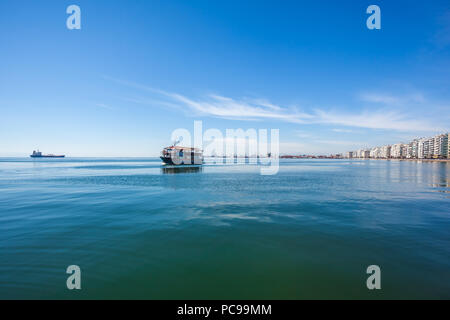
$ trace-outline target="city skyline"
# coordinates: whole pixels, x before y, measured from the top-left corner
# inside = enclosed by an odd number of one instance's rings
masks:
[[[447,2],[419,3],[378,1],[382,17],[382,30],[368,30],[366,24],[368,3],[341,2],[333,4],[287,2],[282,6],[275,2],[172,2],[76,1],[82,12],[81,30],[67,30],[66,25],[68,1],[48,1],[43,3],[18,1],[0,4],[0,36],[8,45],[0,53],[0,87],[2,92],[0,100],[0,156],[27,156],[35,149],[50,153],[61,153],[70,156],[115,156],[146,157],[157,156],[163,147],[171,144],[171,132],[179,127],[192,130],[194,120],[202,120],[205,128],[280,129],[280,154],[332,154],[374,145],[386,145],[395,141],[409,141],[418,136],[432,136],[449,130],[450,82],[448,75],[450,68],[450,7]]]
[[[344,154],[346,158],[354,158],[397,159],[450,159],[450,144],[449,133],[443,133],[435,136],[416,138],[409,142],[410,143],[399,142],[387,145],[361,149],[354,151],[348,151]]]

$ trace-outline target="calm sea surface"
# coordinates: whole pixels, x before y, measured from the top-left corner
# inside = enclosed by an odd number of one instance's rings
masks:
[[[2,158],[0,162],[0,298],[145,298],[172,299],[252,298],[256,299],[343,298],[450,298],[450,163],[361,160],[286,160],[281,162],[279,174],[272,176],[260,176],[258,167],[250,165],[205,165],[199,170],[164,170],[158,159],[48,159]],[[369,291],[366,287],[366,268],[373,264],[381,266],[381,291]],[[70,265],[79,265],[82,273],[81,291],[66,289],[66,268]]]

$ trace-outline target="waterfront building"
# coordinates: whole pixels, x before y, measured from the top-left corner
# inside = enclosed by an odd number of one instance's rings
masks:
[[[408,150],[408,144],[402,144],[401,147],[401,158],[406,158]]]
[[[370,158],[370,150],[367,150],[361,149],[357,151],[356,152],[356,157],[359,158]]]
[[[426,154],[426,158],[430,159],[433,158],[434,148],[434,137],[431,137],[427,139],[428,146],[428,150]],[[427,146],[426,144],[425,147]]]
[[[399,143],[391,146],[391,158],[394,158],[399,159],[403,157],[404,153],[404,145],[400,143]]]
[[[380,148],[380,158],[382,158],[386,159],[390,158],[391,154],[390,156],[391,150],[391,146],[389,145],[385,146],[384,146]]]
[[[448,134],[441,134],[434,137],[433,142],[434,150],[433,148],[432,158],[442,159],[447,157],[448,152],[447,147],[448,149]]]
[[[370,153],[370,158],[372,158],[376,159],[381,158],[381,148],[379,147],[375,147],[371,149],[369,155]]]
[[[363,158],[363,151],[364,150],[360,149],[356,151],[355,157],[358,158]]]
[[[448,140],[447,147],[447,158],[450,159],[450,134],[447,134],[447,142]]]
[[[407,151],[406,158],[410,159],[414,158],[418,158],[418,152],[419,140],[417,139],[415,139],[409,143],[407,147]]]
[[[422,159],[427,158],[429,146],[428,139],[424,138],[422,138],[418,140],[417,145],[417,157],[415,158]]]

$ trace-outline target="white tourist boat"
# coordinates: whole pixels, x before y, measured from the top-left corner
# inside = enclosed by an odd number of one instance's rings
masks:
[[[179,146],[173,145],[174,146],[167,147],[162,150],[160,158],[166,165],[203,165],[203,152],[199,148],[195,148]]]

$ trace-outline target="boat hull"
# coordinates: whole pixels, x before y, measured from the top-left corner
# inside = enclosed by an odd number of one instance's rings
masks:
[[[176,163],[174,162],[172,157],[168,157],[160,156],[161,161],[162,160],[164,164],[169,165],[179,166],[190,165],[188,166],[197,165],[202,165],[202,161],[201,163],[195,163],[194,159],[189,159],[192,161],[189,161],[189,160],[185,162],[182,158],[180,161],[180,163]]]
[[[38,156],[34,155],[30,155],[31,158],[65,158],[65,155],[49,155],[45,156],[47,155]]]

